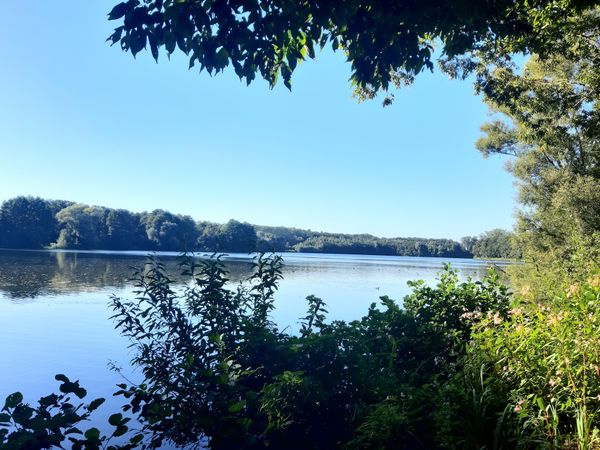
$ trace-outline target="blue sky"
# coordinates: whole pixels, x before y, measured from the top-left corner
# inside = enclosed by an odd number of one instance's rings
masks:
[[[360,104],[350,96],[349,69],[342,55],[326,51],[298,67],[291,93],[282,85],[272,90],[261,80],[247,87],[228,71],[215,77],[188,70],[184,57],[162,58],[158,65],[145,53],[135,59],[104,42],[114,26],[105,17],[117,0],[80,1],[4,0],[0,23],[0,201],[18,195],[35,195],[140,211],[160,208],[220,223],[232,218],[257,224],[294,226],[316,230],[357,233],[366,232],[382,236],[458,237],[477,234],[492,228],[512,228],[516,194],[511,176],[504,171],[502,159],[484,160],[474,148],[481,124],[489,118],[486,106],[473,93],[472,83],[448,80],[442,73],[421,75],[412,87],[396,92],[395,104],[384,109],[379,100]]]

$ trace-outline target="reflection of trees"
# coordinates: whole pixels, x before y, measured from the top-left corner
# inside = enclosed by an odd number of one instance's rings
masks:
[[[137,255],[60,252],[41,252],[0,251],[0,293],[10,298],[32,298],[44,295],[57,295],[100,290],[122,289],[132,284],[130,280],[135,270],[143,267],[147,261],[146,256]],[[182,285],[188,281],[187,277],[182,276],[178,258],[171,256],[161,256],[160,260],[166,267],[168,272],[177,285]],[[236,282],[248,277],[251,267],[248,261],[233,261],[227,262],[230,280]]]
[[[120,290],[132,286],[131,279],[135,270],[143,268],[148,259],[144,254],[108,253],[49,252],[39,251],[0,251],[0,294],[12,298],[32,298],[45,295],[59,295],[106,290]],[[320,273],[343,277],[347,275],[348,265],[362,275],[382,276],[382,266],[387,266],[394,271],[384,271],[388,278],[392,272],[395,279],[410,279],[422,277],[419,272],[433,276],[442,269],[442,260],[416,258],[410,261],[382,260],[348,260],[342,257],[329,260],[316,258],[307,259],[292,256],[285,261],[283,273],[285,279],[299,277],[309,279],[312,274]],[[251,262],[247,256],[232,255],[224,258],[228,271],[228,277],[231,282],[236,283],[246,279],[251,273]],[[173,254],[159,254],[159,260],[166,266],[167,272],[177,285],[182,286],[190,279],[181,275],[180,260]],[[460,270],[462,277],[471,276],[479,280],[485,273],[485,266],[478,262],[463,260],[454,260],[452,267]]]

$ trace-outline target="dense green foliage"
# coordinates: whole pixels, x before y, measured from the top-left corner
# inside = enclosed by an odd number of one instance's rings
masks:
[[[328,233],[318,233],[295,245],[294,250],[302,252],[316,252],[362,254],[393,255],[422,256],[457,257],[471,257],[470,253],[464,250],[458,242],[447,239],[398,238],[378,238],[374,236],[365,234],[357,235],[348,235]]]
[[[137,297],[134,302],[114,297],[112,303],[118,328],[130,339],[135,350],[134,365],[140,367],[145,377],[143,385],[124,387],[119,393],[128,399],[127,409],[140,418],[150,436],[152,445],[157,447],[166,440],[181,446],[205,442],[213,449],[248,448],[328,449],[344,447],[362,448],[373,439],[386,439],[385,435],[372,437],[367,431],[380,416],[396,411],[395,416],[387,418],[400,427],[389,431],[391,437],[398,436],[408,446],[420,445],[432,449],[431,416],[436,407],[434,384],[448,378],[470,332],[462,317],[467,313],[495,314],[507,318],[509,292],[497,275],[492,274],[482,282],[460,283],[455,273],[447,270],[433,289],[420,282],[412,283],[413,293],[405,299],[405,310],[387,297],[381,297],[382,310],[373,304],[365,318],[349,323],[338,321],[327,324],[325,302],[313,296],[308,297],[309,308],[297,336],[279,330],[270,318],[280,273],[281,258],[260,256],[256,261],[255,272],[247,282],[233,288],[226,287],[227,275],[219,259],[183,263],[184,270],[194,276],[195,284],[182,293],[175,292],[161,265],[154,261],[138,276]]]
[[[18,197],[3,202],[0,208],[0,247],[27,248],[41,248],[51,243],[57,235],[59,227],[58,221],[55,216],[58,211],[70,205],[68,202],[43,200],[39,198]]]
[[[173,214],[163,210],[155,210],[151,212],[135,213],[126,210],[26,197],[19,197],[4,202],[0,207],[0,248],[23,248],[30,249],[50,247],[67,249],[151,250],[174,251],[222,251],[247,253],[257,251],[298,252],[320,252],[354,254],[451,257],[472,257],[471,249],[466,249],[458,242],[448,239],[404,238],[380,238],[365,234],[358,235],[318,232],[293,228],[258,226],[231,220],[224,224],[205,222],[195,222],[191,217]],[[487,246],[476,255],[482,257],[504,257],[508,255],[487,252]]]
[[[118,413],[109,416],[109,423],[114,429],[110,435],[104,435],[95,427],[88,428],[85,432],[78,428],[88,420],[91,414],[105,402],[103,398],[94,399],[88,404],[73,404],[73,395],[81,401],[87,394],[86,390],[80,386],[78,381],[72,382],[65,375],[59,374],[54,378],[61,383],[59,387],[60,394],[51,394],[41,398],[35,408],[23,402],[23,394],[16,392],[8,396],[0,413],[0,449],[5,450],[34,450],[62,448],[67,444],[74,450],[97,450],[101,449],[112,450],[131,450],[137,448],[143,438],[143,434],[135,434],[127,442],[117,445],[110,445],[113,440],[130,432],[127,423],[131,420]]]
[[[495,229],[483,233],[477,237],[468,236],[461,239],[461,244],[464,249],[476,258],[491,258],[514,259],[520,259],[522,256],[522,252],[517,242],[514,233],[499,229]]]
[[[119,25],[108,40],[135,55],[147,47],[157,61],[162,50],[171,55],[177,48],[189,57],[190,68],[196,65],[210,73],[219,72],[231,65],[238,76],[249,83],[259,74],[273,86],[281,75],[286,86],[291,87],[291,76],[298,63],[308,57],[315,58],[315,48],[329,44],[336,50],[342,50],[352,66],[351,83],[364,95],[371,95],[390,86],[411,82],[414,77],[425,69],[433,69],[434,45],[440,45],[442,58],[449,65],[460,64],[463,70],[479,60],[473,53],[492,52],[503,55],[524,50],[544,52],[569,24],[569,18],[585,7],[597,4],[595,0],[509,0],[487,1],[446,0],[433,3],[408,1],[276,0],[201,1],[197,0],[129,0],[118,4],[109,12],[109,19],[119,21]]]
[[[484,135],[476,145],[485,156],[495,154],[507,155],[512,158],[508,167],[519,182],[519,199],[523,207],[519,213],[517,237],[528,258],[537,261],[563,261],[566,265],[583,247],[589,251],[588,258],[600,264],[600,120],[600,42],[600,9],[594,9],[572,20],[555,44],[556,50],[543,56],[533,55],[521,70],[513,65],[504,63],[491,66],[478,82],[478,88],[491,108],[499,113],[499,119],[483,126]],[[573,260],[573,268],[579,263]]]
[[[149,212],[135,213],[121,209],[114,209],[71,202],[47,200],[29,197],[18,197],[4,202],[0,207],[0,247],[8,248],[35,249],[51,247],[69,249],[151,250],[178,251],[185,249],[193,250],[250,252],[256,249],[256,233],[253,226],[232,220],[224,225],[197,223],[189,216],[177,215],[160,209]]]

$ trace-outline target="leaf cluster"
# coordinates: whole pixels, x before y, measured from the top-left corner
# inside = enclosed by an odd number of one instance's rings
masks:
[[[292,74],[300,61],[315,57],[316,49],[329,45],[335,50],[343,51],[352,67],[351,81],[359,96],[370,97],[392,86],[410,83],[423,69],[433,70],[434,43],[441,43],[443,56],[455,64],[456,58],[474,52],[492,49],[504,53],[549,47],[570,17],[597,2],[589,0],[488,1],[442,0],[427,3],[406,1],[256,0],[128,0],[114,6],[107,17],[120,23],[108,40],[135,55],[147,48],[157,61],[162,50],[169,56],[177,50],[188,56],[190,69],[196,65],[212,74],[231,66],[237,75],[248,83],[261,75],[272,87],[281,76],[285,85],[290,89]]]
[[[103,398],[94,399],[88,404],[75,402],[82,400],[87,394],[86,390],[80,386],[78,381],[72,381],[63,374],[58,374],[55,378],[60,381],[59,394],[51,394],[40,399],[36,408],[26,404],[20,391],[8,396],[0,413],[0,450],[33,450],[63,448],[66,442],[74,450],[131,450],[137,448],[143,439],[143,434],[136,434],[118,444],[110,443],[129,432],[128,422],[132,419],[125,418],[119,413],[111,415],[108,421],[114,429],[110,435],[103,435],[95,426],[84,431],[80,428],[104,402]]]

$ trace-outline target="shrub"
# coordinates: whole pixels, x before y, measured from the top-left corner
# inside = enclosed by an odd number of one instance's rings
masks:
[[[471,415],[486,420],[489,434],[503,435],[503,448],[561,448],[600,449],[600,275],[596,274],[584,282],[571,285],[566,289],[557,288],[545,294],[545,301],[537,303],[534,298],[522,295],[517,298],[507,320],[497,321],[487,318],[477,326],[463,362],[463,369],[446,388],[448,392],[454,390],[456,394],[451,401],[455,410],[460,402],[455,401],[468,391],[476,374],[481,371],[481,382],[478,391],[484,411],[473,415],[474,407],[468,408],[471,414],[463,415],[462,429],[475,429]],[[459,433],[450,439],[460,440]]]
[[[281,273],[281,258],[274,256],[258,256],[254,273],[246,282],[234,287],[229,286],[225,269],[219,257],[198,262],[187,260],[182,264],[185,272],[193,276],[194,283],[182,292],[175,292],[161,264],[153,260],[137,277],[137,298],[131,302],[114,296],[112,301],[118,328],[131,339],[135,354],[133,363],[141,368],[145,379],[141,385],[123,385],[118,393],[128,400],[127,410],[136,414],[151,437],[150,446],[157,447],[166,441],[178,445],[206,446],[213,449],[246,448],[331,449],[347,445],[351,448],[410,448],[434,445],[431,430],[436,386],[455,369],[455,362],[469,334],[470,317],[487,313],[505,316],[510,296],[497,274],[492,273],[482,282],[459,282],[457,274],[446,267],[436,287],[429,288],[422,282],[411,283],[414,293],[405,299],[406,310],[387,297],[381,297],[381,310],[372,304],[366,316],[350,323],[339,321],[325,322],[325,302],[314,296],[307,297],[309,308],[298,335],[283,334],[269,318]],[[372,432],[378,427],[387,431],[378,434]]]

